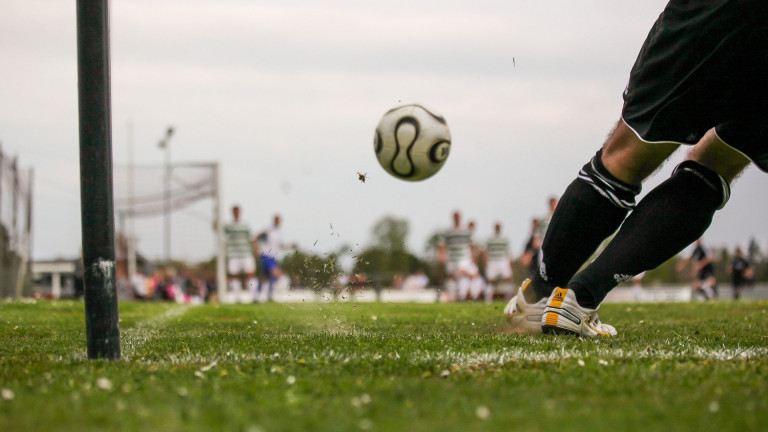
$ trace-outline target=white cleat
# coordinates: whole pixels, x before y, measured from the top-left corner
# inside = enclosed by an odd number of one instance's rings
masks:
[[[537,302],[533,304],[526,302],[523,293],[529,286],[532,281],[527,278],[522,284],[517,294],[508,303],[504,310],[504,314],[508,321],[514,332],[526,334],[534,334],[542,332],[541,325],[542,317],[547,299],[543,298]]]
[[[586,337],[605,336],[615,336],[617,332],[613,326],[601,323],[597,314],[597,309],[584,308],[577,303],[575,294],[572,290],[565,288],[556,288],[547,301],[540,323],[544,333],[574,334]]]

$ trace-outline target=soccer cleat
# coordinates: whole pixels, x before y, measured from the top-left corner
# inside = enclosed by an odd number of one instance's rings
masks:
[[[534,303],[528,303],[525,299],[523,292],[528,289],[531,282],[531,279],[526,279],[521,286],[517,294],[509,302],[504,310],[504,314],[513,330],[518,333],[532,334],[537,333],[541,333],[541,325],[542,315],[548,299],[544,298]]]
[[[602,336],[613,336],[617,334],[614,327],[600,322],[596,309],[584,308],[577,303],[575,294],[572,290],[565,288],[556,288],[550,296],[544,309],[541,323],[542,331],[549,334],[556,333],[574,334],[587,337]]]

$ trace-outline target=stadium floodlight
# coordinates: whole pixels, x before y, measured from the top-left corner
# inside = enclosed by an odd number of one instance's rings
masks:
[[[119,359],[121,354],[118,321],[115,257],[112,167],[109,47],[109,17],[107,0],[76,0],[77,28],[78,90],[82,243],[87,345],[88,358]]]
[[[166,131],[166,135],[159,141],[158,146],[160,148],[164,148],[168,147],[169,141],[172,136],[174,132],[174,128],[171,126],[169,126]]]

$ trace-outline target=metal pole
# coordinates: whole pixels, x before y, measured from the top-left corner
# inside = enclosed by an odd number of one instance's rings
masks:
[[[26,227],[27,237],[27,244],[28,248],[27,252],[28,262],[27,274],[31,274],[31,270],[33,246],[33,231],[32,227],[33,215],[34,181],[34,169],[30,168],[28,172],[27,211]]]
[[[137,270],[135,239],[134,204],[134,172],[133,129],[133,124],[129,121],[128,128],[128,215],[127,242],[127,271],[129,286],[132,286]]]
[[[18,167],[18,156],[14,156],[11,166],[12,179],[11,204],[12,219],[10,228],[9,245],[19,258],[13,260],[14,266],[14,298],[18,299],[21,297],[20,282],[20,278],[22,277],[24,261],[23,256],[20,249],[21,245],[21,233],[18,227],[19,197],[21,191],[20,188],[21,186],[19,177],[20,175]]]
[[[170,264],[171,256],[171,184],[171,178],[170,147],[169,143],[174,131],[174,127],[168,127],[165,137],[159,142],[158,146],[165,151],[164,178],[164,250],[166,265]]]
[[[18,276],[16,290],[16,299],[28,294],[30,286],[27,282],[28,276],[31,272],[32,252],[32,238],[31,234],[32,216],[33,182],[33,169],[30,168],[27,172],[27,177],[26,188],[20,191],[25,200],[25,217],[23,230],[23,234],[19,234],[19,239],[25,239],[19,241],[19,247],[20,267],[18,272]]]
[[[221,198],[221,180],[220,165],[217,161],[215,165],[215,198],[214,211],[216,235],[217,254],[216,277],[216,282],[219,301],[223,303],[228,302],[230,293],[228,291],[226,269],[226,260],[224,236],[224,225],[222,221]]]
[[[2,193],[3,173],[4,161],[4,157],[2,149],[2,145],[0,142],[0,215],[2,215],[2,198],[3,194]],[[2,221],[0,218],[0,223],[1,225]]]
[[[165,260],[167,264],[170,264],[171,258],[170,241],[171,219],[171,179],[170,156],[170,146],[166,143],[165,154],[165,203],[164,236],[164,242]]]
[[[5,163],[1,142],[0,145],[0,298],[10,296],[10,291],[6,292],[4,286],[5,284],[4,275],[7,274],[9,269],[4,266],[5,258],[6,241],[9,241],[9,236],[5,235],[7,231],[3,227],[2,213],[3,191],[3,171]]]
[[[109,48],[109,20],[107,0],[77,0],[78,85],[82,238],[87,345],[88,358],[119,359],[121,354],[119,334],[115,264],[114,220],[111,133]]]

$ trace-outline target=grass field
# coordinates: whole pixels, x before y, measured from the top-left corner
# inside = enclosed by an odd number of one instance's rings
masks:
[[[121,303],[120,311],[123,358],[118,361],[88,361],[85,352],[84,304],[78,302],[0,303],[0,431],[95,430],[164,431],[369,431],[650,430],[765,430],[768,418],[768,303],[605,304],[600,318],[618,327],[619,337],[594,341],[562,336],[524,336],[508,334],[501,304],[371,304],[339,303],[183,306],[171,304]]]

